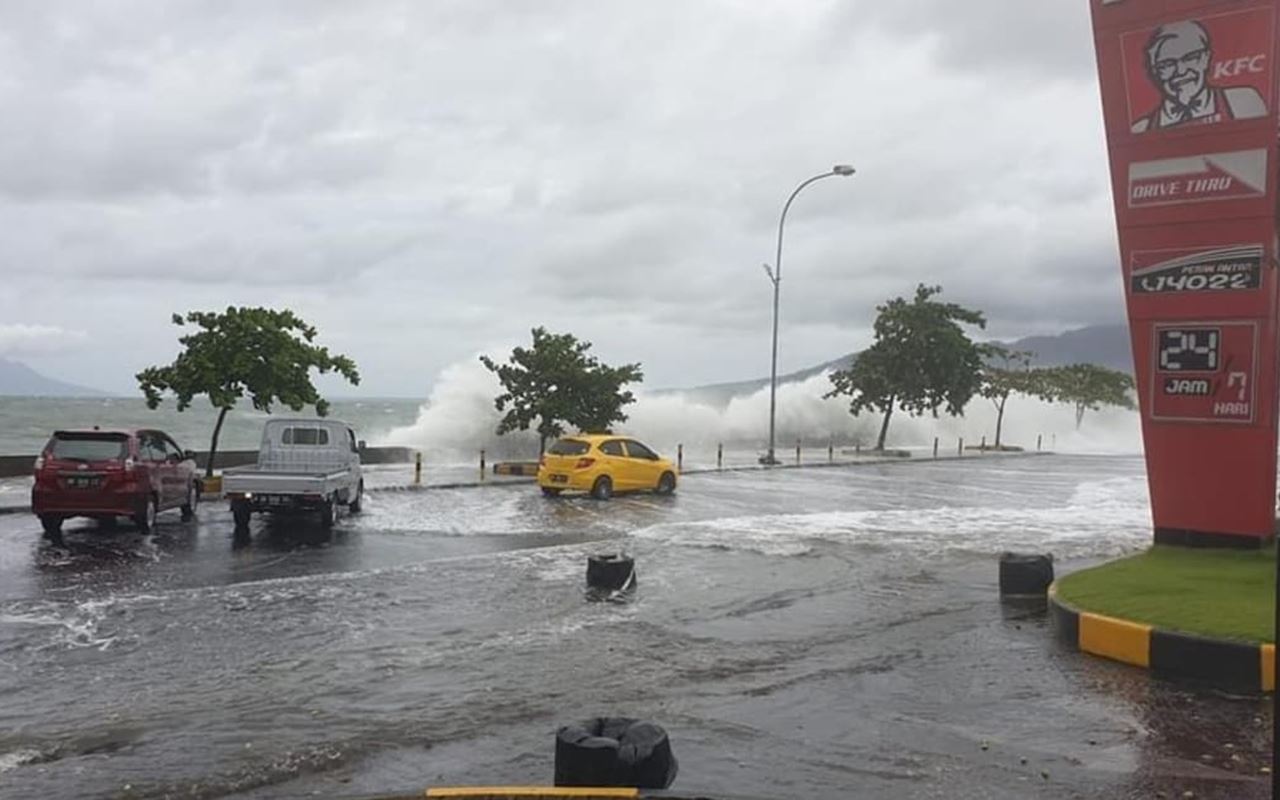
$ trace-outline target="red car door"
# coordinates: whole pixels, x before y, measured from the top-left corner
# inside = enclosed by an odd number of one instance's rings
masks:
[[[140,459],[144,462],[151,488],[156,495],[159,509],[163,510],[172,504],[171,486],[172,482],[172,466],[168,461],[162,437],[155,432],[147,431],[139,433]]]

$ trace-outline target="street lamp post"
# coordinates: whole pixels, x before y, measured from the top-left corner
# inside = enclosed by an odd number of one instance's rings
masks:
[[[778,463],[775,455],[777,368],[779,311],[780,286],[782,274],[782,246],[784,225],[789,208],[796,197],[804,188],[821,179],[836,176],[846,177],[854,174],[855,170],[851,165],[837,164],[829,171],[812,177],[802,182],[791,194],[784,205],[780,218],[778,230],[776,260],[772,269],[767,263],[763,266],[773,286],[773,315],[770,393],[769,430],[769,443],[767,455],[760,462],[771,466]]]

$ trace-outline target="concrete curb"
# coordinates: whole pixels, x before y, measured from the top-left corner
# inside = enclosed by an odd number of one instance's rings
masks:
[[[1203,682],[1230,691],[1273,692],[1275,688],[1275,645],[1213,638],[1161,629],[1144,624],[1079,610],[1059,599],[1056,580],[1049,590],[1051,615],[1056,636],[1064,645],[1083,652],[1149,670],[1162,677]]]

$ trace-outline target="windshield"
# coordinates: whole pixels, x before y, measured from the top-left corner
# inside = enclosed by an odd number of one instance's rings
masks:
[[[50,442],[49,452],[55,459],[82,461],[99,461],[125,458],[127,438],[120,434],[74,434],[58,433]]]
[[[590,447],[588,443],[580,440],[567,439],[563,439],[556,442],[549,448],[548,453],[552,455],[570,456],[581,455],[587,453]]]

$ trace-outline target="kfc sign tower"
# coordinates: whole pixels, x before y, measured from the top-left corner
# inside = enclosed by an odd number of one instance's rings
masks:
[[[1277,456],[1277,134],[1277,14],[1280,0],[1092,0],[1093,21],[1156,542],[1255,546],[1273,534]]]

